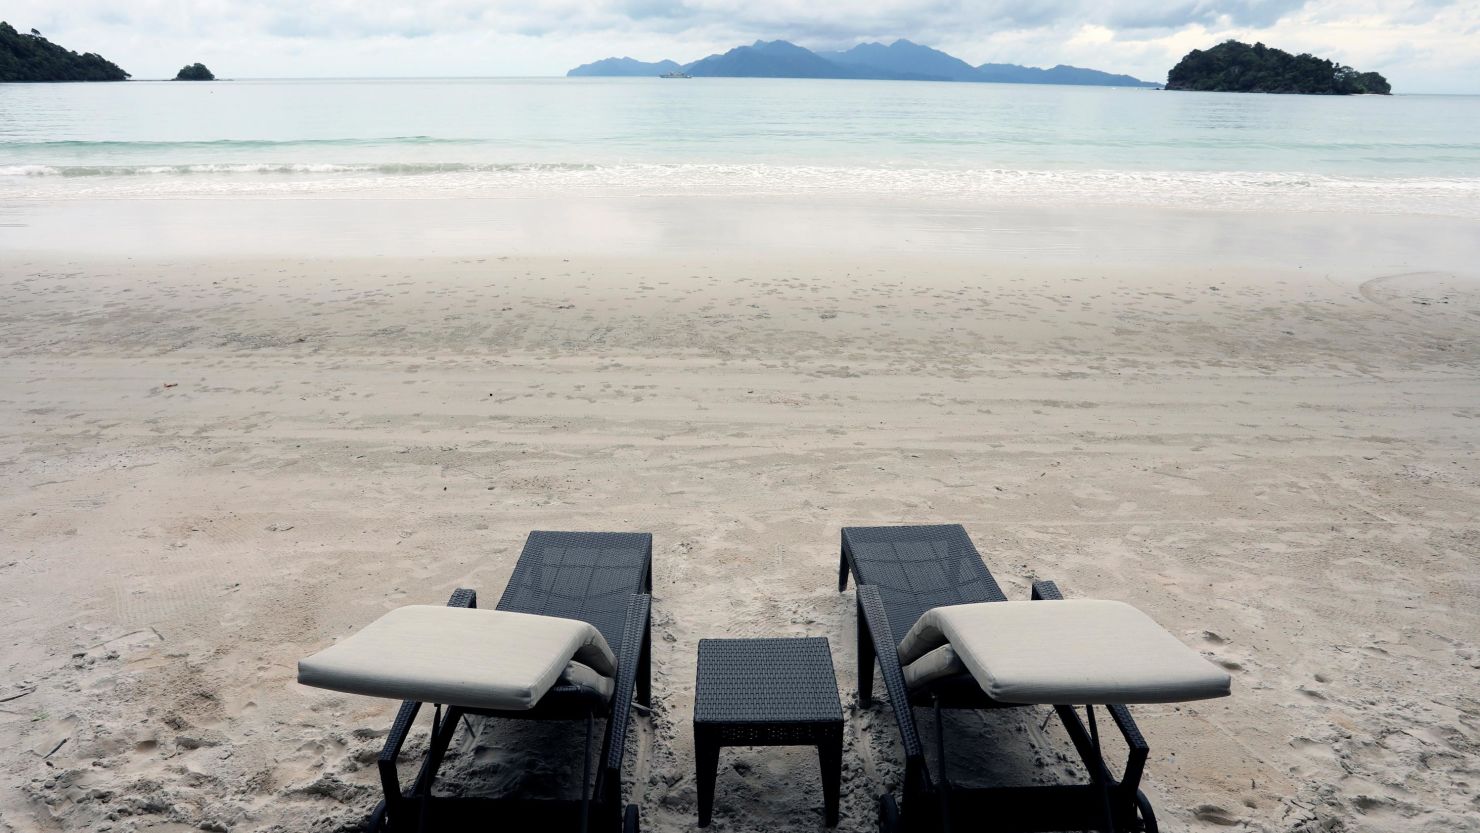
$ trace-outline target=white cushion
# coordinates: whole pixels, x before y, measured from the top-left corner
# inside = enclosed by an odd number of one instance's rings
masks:
[[[902,668],[907,688],[913,690],[927,686],[936,680],[952,676],[966,671],[965,666],[955,652],[951,645],[947,644],[929,651]]]
[[[599,631],[588,623],[576,620],[503,611],[426,605],[396,608],[340,642],[299,661],[298,679],[301,684],[344,692],[481,709],[520,710],[532,709],[559,678],[610,692],[611,685],[593,686],[590,679],[614,677],[616,661]]]
[[[573,660],[566,665],[559,679],[559,684],[576,685],[598,692],[603,700],[609,701],[615,687],[615,680],[609,676],[603,676],[590,667],[582,663]]]
[[[1121,602],[1101,600],[1068,600],[1060,601],[1008,601],[938,607],[924,613],[899,645],[901,663],[907,667],[947,643],[989,697],[1002,703],[1066,705],[1181,702],[1229,695],[1231,677],[1190,649],[1137,608]]]

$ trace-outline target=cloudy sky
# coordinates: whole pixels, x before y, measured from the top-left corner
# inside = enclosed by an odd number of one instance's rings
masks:
[[[974,64],[990,61],[1043,66],[1064,63],[1164,80],[1166,72],[1184,52],[1228,39],[1257,40],[1294,52],[1306,51],[1387,76],[1398,92],[1480,93],[1480,0],[822,0],[307,0],[8,0],[2,14],[21,31],[35,27],[51,40],[76,50],[102,53],[139,78],[172,76],[182,64],[202,60],[223,77],[556,75],[579,63],[612,55],[687,61],[757,39],[785,38],[812,48],[843,48],[859,42],[903,37],[946,50]]]

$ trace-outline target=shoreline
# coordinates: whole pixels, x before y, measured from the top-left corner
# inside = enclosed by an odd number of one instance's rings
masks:
[[[1308,269],[1364,279],[1419,270],[1479,275],[1480,241],[1468,219],[1430,215],[1157,209],[1140,207],[943,205],[921,201],[854,202],[840,199],[567,197],[540,199],[371,199],[111,200],[11,201],[0,206],[0,251],[21,262],[73,259],[82,261],[271,258],[561,257],[574,256],[645,258],[659,252],[673,259],[795,257],[805,259],[918,256],[1027,266],[1180,266],[1186,268]],[[80,246],[78,229],[88,229]]]
[[[1071,209],[1205,211],[1239,213],[1408,215],[1480,220],[1480,178],[1462,176],[1340,175],[1295,171],[1052,167],[1041,169],[923,165],[904,160],[871,164],[823,164],[765,159],[742,163],[621,161],[453,162],[430,160],[304,162],[282,157],[281,151],[256,161],[170,164],[0,164],[0,193],[8,201],[54,203],[121,200],[252,201],[527,201],[531,202],[674,201],[839,205],[858,204],[914,209],[1066,211]]]

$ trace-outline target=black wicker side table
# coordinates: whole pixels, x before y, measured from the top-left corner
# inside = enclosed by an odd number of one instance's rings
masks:
[[[820,638],[702,639],[699,643],[694,719],[700,827],[710,824],[720,748],[726,746],[817,746],[820,761],[826,825],[837,825],[843,733],[843,716],[828,640]]]

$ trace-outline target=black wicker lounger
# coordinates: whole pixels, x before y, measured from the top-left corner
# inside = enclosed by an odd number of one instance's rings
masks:
[[[908,690],[899,654],[900,641],[932,607],[1007,601],[961,525],[843,528],[839,591],[845,590],[850,571],[857,584],[858,697],[861,707],[871,703],[873,670],[876,658],[898,725],[906,760],[902,802],[887,794],[880,797],[880,830],[885,831],[950,830],[953,818],[962,829],[971,826],[998,831],[1058,831],[1073,830],[1158,831],[1151,805],[1137,787],[1149,749],[1125,705],[1106,706],[1130,751],[1120,780],[1114,779],[1101,754],[1091,706],[1088,727],[1071,705],[1053,706],[1090,775],[1089,784],[976,788],[953,787],[947,779],[939,709],[986,709],[1021,705],[993,701],[970,674],[957,674]],[[931,776],[912,707],[936,708],[938,772]],[[1062,599],[1053,582],[1034,582],[1033,600]]]
[[[588,639],[606,642],[599,653],[615,666],[613,676],[595,688],[562,677],[523,709],[497,709],[436,705],[428,753],[412,786],[404,790],[397,771],[397,758],[422,703],[406,699],[400,708],[378,759],[384,798],[365,825],[368,831],[452,830],[497,828],[513,830],[539,829],[621,831],[633,833],[638,829],[637,806],[623,806],[620,779],[633,696],[643,706],[650,705],[650,663],[651,535],[644,533],[531,532],[496,610],[578,621],[563,624],[600,633]],[[581,797],[573,800],[545,800],[432,796],[432,785],[449,744],[466,714],[518,719],[586,721],[585,761]],[[591,748],[594,718],[607,718],[600,763],[591,784]],[[447,603],[450,608],[477,608],[475,592],[459,588]],[[450,687],[460,684],[457,673],[444,676]],[[424,615],[442,609],[412,611]]]

